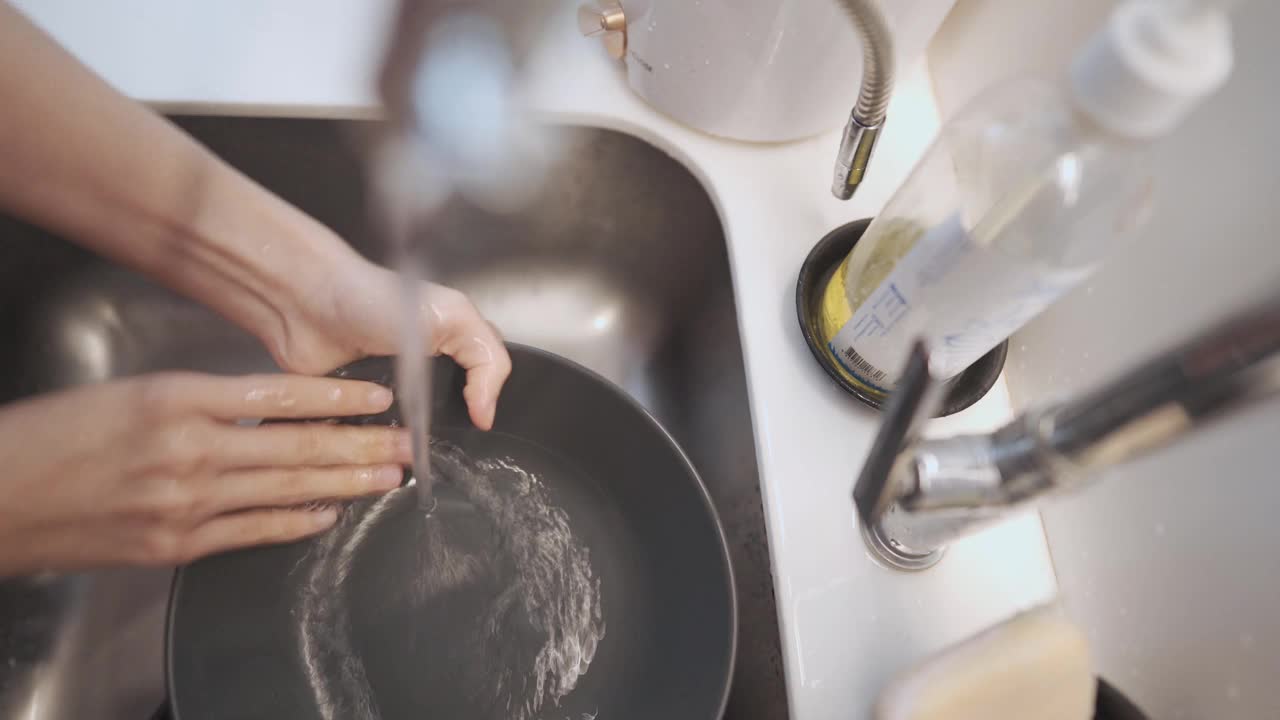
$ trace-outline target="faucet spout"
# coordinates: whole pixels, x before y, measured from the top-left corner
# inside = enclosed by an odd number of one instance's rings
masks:
[[[832,192],[840,200],[849,200],[863,180],[887,113],[887,108],[893,92],[894,76],[894,51],[891,31],[876,0],[840,0],[840,4],[852,21],[863,49],[862,78],[858,99],[845,128],[837,157]]]
[[[866,127],[855,115],[851,115],[846,125],[837,156],[832,191],[837,198],[843,200],[851,199],[864,178],[880,133],[880,125]]]
[[[918,427],[936,408],[925,401],[936,381],[928,375],[925,349],[918,347],[897,392],[904,400],[891,406],[854,493],[866,538],[879,557],[892,566],[916,570],[937,563],[946,544],[1020,507],[1058,491],[1082,486],[1100,470],[1146,455],[1209,423],[1280,394],[1280,296],[1236,315],[1075,400],[1026,412],[996,432],[928,440],[901,428]]]

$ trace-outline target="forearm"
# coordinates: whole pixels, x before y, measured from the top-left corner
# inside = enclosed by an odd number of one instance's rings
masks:
[[[209,306],[268,342],[288,334],[282,324],[290,301],[310,291],[298,284],[324,281],[308,275],[307,269],[331,266],[332,255],[350,251],[333,234],[226,165],[163,118],[114,91],[7,4],[0,4],[0,207],[147,274]]]

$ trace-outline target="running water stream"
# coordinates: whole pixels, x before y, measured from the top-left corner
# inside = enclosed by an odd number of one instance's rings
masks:
[[[436,506],[432,476],[430,472],[430,453],[429,448],[431,401],[431,359],[428,352],[429,329],[423,327],[430,316],[428,308],[424,307],[422,276],[407,247],[407,241],[401,237],[399,253],[400,296],[401,302],[401,350],[396,360],[396,387],[403,421],[411,434],[413,463],[413,484],[416,489],[419,507],[427,514],[431,514]]]
[[[396,359],[396,394],[402,421],[412,435],[412,476],[420,507],[429,515],[435,508],[429,449],[431,402],[431,359],[429,350],[433,328],[429,325],[433,315],[423,290],[425,277],[423,264],[414,247],[414,230],[431,209],[432,202],[422,200],[430,183],[423,169],[418,146],[411,138],[400,137],[385,140],[374,157],[371,169],[372,177],[381,205],[382,228],[388,239],[399,280],[399,353]]]

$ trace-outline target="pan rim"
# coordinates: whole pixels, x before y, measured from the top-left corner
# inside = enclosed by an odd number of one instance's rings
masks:
[[[736,668],[739,626],[737,587],[736,578],[723,525],[710,493],[697,468],[680,445],[662,423],[633,396],[617,384],[577,362],[556,353],[521,343],[506,341],[505,345],[514,358],[518,354],[534,356],[576,371],[619,399],[639,414],[675,453],[692,478],[704,509],[711,519],[718,540],[720,561],[726,574],[729,611],[729,656],[721,682],[720,698],[715,720],[722,718],[726,710]],[[177,596],[188,565],[182,565],[175,568],[170,586],[165,617],[164,652],[164,685],[170,720],[182,720],[179,709],[174,702],[173,688],[174,666],[173,630],[175,622]]]

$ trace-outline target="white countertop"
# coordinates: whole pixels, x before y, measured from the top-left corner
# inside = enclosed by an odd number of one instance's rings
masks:
[[[870,559],[857,530],[850,490],[877,428],[877,416],[838,390],[809,356],[795,319],[793,297],[796,274],[809,248],[829,230],[847,221],[875,214],[938,130],[937,112],[924,64],[903,75],[868,180],[849,204],[832,199],[828,187],[838,132],[793,144],[755,145],[719,140],[681,126],[652,110],[630,91],[620,70],[596,44],[580,40],[567,7],[555,30],[560,41],[533,63],[533,102],[557,120],[614,128],[639,136],[684,162],[705,184],[718,207],[729,244],[777,596],[790,707],[795,720],[869,718],[871,705],[890,675],[923,656],[1055,595],[1056,586],[1038,515],[1028,514],[954,545],[939,566],[916,575],[886,570]],[[109,4],[67,0],[18,0],[16,4],[126,94],[163,106],[194,106],[204,111],[347,116],[376,112],[371,83],[393,3],[389,0],[221,0],[215,3],[168,0],[116,0]],[[1002,382],[979,406],[939,424],[953,429],[992,427],[1008,416],[1008,398]]]

